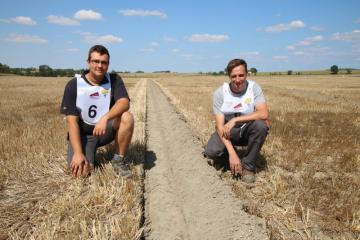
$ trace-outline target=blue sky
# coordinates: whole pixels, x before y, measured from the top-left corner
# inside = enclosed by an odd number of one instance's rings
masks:
[[[108,1],[78,0],[71,1],[59,0],[3,0],[0,12],[0,62],[11,67],[36,67],[45,64],[53,68],[86,68],[87,51],[93,44],[102,44],[109,49],[111,57],[110,70],[123,71],[133,71],[142,70],[148,72],[166,70],[181,72],[219,71],[224,69],[230,59],[237,58],[244,58],[250,67],[255,67],[260,71],[314,70],[330,68],[333,64],[343,67],[360,68],[360,1],[319,0],[315,1],[265,0],[242,1],[228,0],[199,1],[141,0]]]

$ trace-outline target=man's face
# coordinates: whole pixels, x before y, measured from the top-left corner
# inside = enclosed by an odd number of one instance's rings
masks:
[[[96,52],[92,52],[90,56],[90,60],[88,62],[88,66],[90,74],[97,78],[103,77],[106,73],[108,69],[109,63],[109,56],[106,54],[100,55],[100,53]]]
[[[230,82],[231,90],[236,93],[241,91],[243,89],[245,81],[246,81],[247,75],[245,68],[243,65],[239,65],[232,70],[229,76],[230,80]]]

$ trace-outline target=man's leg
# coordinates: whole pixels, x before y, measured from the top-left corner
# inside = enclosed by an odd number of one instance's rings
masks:
[[[248,125],[241,134],[243,139],[248,143],[247,146],[247,150],[245,155],[246,156],[241,159],[242,160],[243,168],[244,168],[249,171],[254,172],[255,170],[255,160],[260,151],[268,133],[269,128],[268,127],[263,120],[255,120],[255,121],[247,123]]]
[[[81,140],[82,150],[86,158],[90,165],[89,174],[91,170],[92,172],[95,162],[95,156],[97,148],[97,145],[98,139],[90,135],[91,136],[81,134],[80,139],[81,137]],[[69,140],[68,142],[67,157],[67,162],[69,168],[70,166],[74,152],[71,144]]]
[[[125,160],[125,155],[131,141],[132,136],[134,128],[134,120],[133,115],[129,112],[124,112],[120,118],[115,119],[113,123],[113,127],[115,131],[115,138],[116,152],[111,162],[114,169],[117,173],[124,177],[129,178],[132,176],[131,172]]]
[[[219,136],[217,132],[216,132],[214,133],[213,133],[208,142],[205,148],[204,153],[206,157],[212,159],[216,160],[218,159],[225,158],[227,155],[227,151],[225,146]]]
[[[113,123],[113,129],[114,127],[116,133],[115,135],[115,139],[116,153],[121,156],[125,156],[127,150],[131,141],[132,135],[133,135],[134,125],[134,120],[133,115],[129,112],[127,111],[122,114],[120,118],[115,119]]]

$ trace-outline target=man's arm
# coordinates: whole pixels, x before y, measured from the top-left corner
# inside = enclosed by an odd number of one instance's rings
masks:
[[[87,174],[91,167],[89,163],[86,159],[86,157],[82,150],[82,147],[80,135],[80,128],[78,123],[78,119],[79,117],[71,115],[67,115],[66,118],[68,128],[69,136],[69,140],[74,152],[71,163],[70,164],[70,168],[73,176],[76,177],[81,176]]]
[[[215,116],[216,126],[216,130],[220,138],[224,144],[229,154],[229,160],[231,172],[235,175],[240,174],[242,171],[241,162],[230,140],[230,134],[226,135],[226,131],[224,123],[225,123],[224,115],[222,114],[216,114]]]
[[[269,115],[267,105],[266,103],[260,103],[255,106],[255,111],[252,113],[247,115],[243,115],[236,117],[233,118],[225,124],[224,128],[225,128],[224,132],[226,137],[229,138],[230,136],[230,130],[238,123],[247,122],[262,119],[260,120],[264,120],[267,125],[269,126],[269,119],[268,121]]]
[[[100,136],[104,134],[105,134],[107,122],[112,119],[116,117],[118,117],[125,112],[128,111],[130,106],[128,98],[122,98],[118,99],[110,110],[110,111],[105,114],[97,123],[93,131],[93,135],[96,136]]]

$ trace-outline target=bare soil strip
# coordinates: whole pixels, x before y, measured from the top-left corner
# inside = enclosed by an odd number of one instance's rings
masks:
[[[220,180],[213,168],[209,167],[201,154],[202,149],[200,143],[195,138],[186,124],[180,117],[161,90],[151,79],[147,81],[147,157],[145,167],[145,229],[145,238],[151,239],[268,239],[264,220],[248,214],[242,210],[241,200],[235,198],[229,186]]]

